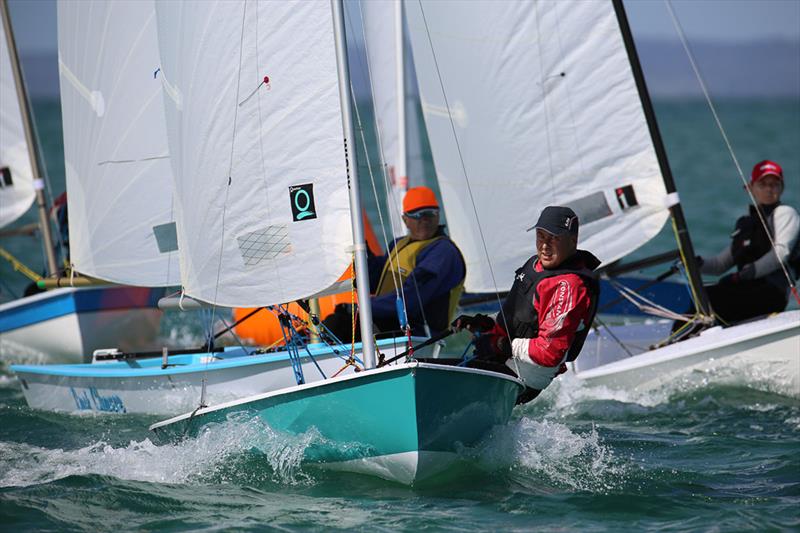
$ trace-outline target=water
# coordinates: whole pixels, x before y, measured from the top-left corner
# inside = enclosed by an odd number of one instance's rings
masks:
[[[314,441],[314,435],[284,436],[244,423],[231,423],[178,445],[156,446],[146,428],[155,417],[70,416],[32,411],[26,407],[19,385],[0,362],[0,530],[155,530],[216,529],[477,530],[566,530],[601,531],[629,529],[669,531],[800,530],[800,400],[771,393],[770,376],[759,376],[759,381],[732,380],[723,384],[674,384],[661,390],[639,395],[583,388],[567,379],[556,383],[532,404],[516,410],[510,424],[497,428],[475,448],[463,450],[461,460],[450,476],[432,485],[410,488],[367,477],[319,470],[302,462],[302,451]],[[657,112],[692,235],[700,253],[713,253],[726,244],[735,218],[744,211],[747,202],[734,168],[702,102],[658,102]],[[736,102],[720,103],[721,115],[746,174],[754,162],[767,157],[781,162],[786,172],[785,202],[800,206],[800,102]],[[38,102],[35,109],[55,193],[64,187],[58,103]],[[162,334],[179,345],[198,341],[198,333],[189,323],[170,316]],[[9,241],[2,244],[37,269],[37,246]],[[656,253],[674,245],[669,227],[638,254]],[[2,264],[2,282],[16,291],[26,283]],[[739,369],[740,375],[758,374],[758,369]]]

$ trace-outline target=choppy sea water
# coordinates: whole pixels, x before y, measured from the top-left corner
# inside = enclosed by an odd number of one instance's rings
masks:
[[[647,529],[685,531],[796,530],[800,523],[800,405],[793,399],[738,386],[712,386],[689,390],[667,390],[638,397],[578,387],[570,381],[561,382],[532,404],[517,410],[509,424],[496,428],[478,446],[463,451],[461,461],[445,479],[428,486],[408,488],[374,478],[321,470],[302,463],[302,451],[314,441],[313,435],[285,436],[248,423],[230,423],[182,444],[156,446],[145,428],[153,417],[80,417],[36,412],[27,408],[15,380],[5,377],[0,385],[0,507],[3,529],[169,530],[182,529],[289,529],[322,528],[374,530],[598,530]]]
[[[72,416],[28,410],[17,381],[0,363],[0,530],[137,530],[234,529],[487,530],[656,530],[681,531],[800,530],[800,400],[771,392],[781,387],[755,369],[733,369],[733,377],[756,375],[758,379],[701,380],[639,395],[583,387],[565,378],[530,405],[516,410],[510,424],[495,428],[480,445],[462,451],[460,464],[438,483],[409,488],[369,477],[324,471],[303,463],[303,450],[314,443],[315,434],[289,437],[251,423],[233,422],[178,445],[157,445],[146,429],[153,417]],[[733,166],[703,104],[697,102],[659,102],[656,108],[695,245],[701,253],[713,253],[725,244],[735,219],[747,205]],[[800,206],[800,102],[722,102],[719,111],[746,173],[758,159],[771,158],[783,164],[787,178],[786,202]],[[56,103],[38,102],[37,120],[56,194],[63,183],[58,107]],[[169,315],[162,324],[162,337],[172,345],[192,345],[203,338],[195,319]],[[4,242],[21,258],[34,263],[39,252],[35,244]],[[672,242],[669,228],[639,253],[663,252]],[[3,265],[0,270],[4,283],[16,289],[24,285]]]

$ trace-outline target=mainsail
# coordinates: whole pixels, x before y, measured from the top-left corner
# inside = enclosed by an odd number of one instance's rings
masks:
[[[173,188],[163,107],[161,82],[158,78],[159,60],[154,1],[150,0],[124,0],[112,2],[85,2],[59,1],[58,9],[59,63],[69,217],[71,262],[77,272],[106,280],[134,285],[155,286],[175,285],[180,283],[173,205]]]
[[[200,1],[157,3],[158,28],[170,152],[174,172],[182,280],[187,295],[222,306],[261,306],[304,298],[333,284],[351,262],[352,236],[343,131],[331,7],[327,2],[292,2]]]
[[[422,1],[405,6],[427,127],[451,235],[463,251],[467,262],[466,289],[479,293],[511,288],[512,274],[534,250],[535,234],[528,231],[545,205],[570,205],[581,217],[580,246],[590,250],[606,264],[633,251],[657,234],[667,219],[669,203],[675,200],[666,191],[612,3],[575,1],[503,2]]]
[[[4,25],[0,25],[0,96],[0,168],[0,228],[15,221],[29,209],[35,198],[35,194],[30,156],[23,125],[23,119],[12,69],[12,60]]]

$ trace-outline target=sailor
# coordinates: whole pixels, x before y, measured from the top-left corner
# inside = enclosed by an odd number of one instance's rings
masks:
[[[535,226],[536,236],[536,255],[528,259],[524,265],[516,271],[515,280],[499,314],[493,319],[485,315],[461,316],[453,324],[456,330],[467,329],[475,335],[477,361],[504,362],[527,386],[517,403],[530,401],[549,385],[556,376],[566,371],[566,362],[575,360],[580,352],[596,313],[599,296],[599,283],[594,270],[601,263],[592,253],[577,248],[579,223],[577,215],[569,207],[549,206],[543,210]]]
[[[716,284],[706,287],[711,306],[716,315],[728,324],[771,313],[784,311],[788,303],[790,284],[779,263],[785,263],[789,274],[796,277],[800,268],[800,216],[792,206],[781,204],[780,200],[785,185],[782,168],[776,162],[765,160],[754,165],[748,187],[759,207],[750,206],[748,214],[737,220],[730,244],[713,257],[697,257],[704,274],[720,275],[735,266],[737,271],[725,275]],[[757,209],[766,223],[766,229],[759,218]],[[772,237],[775,246],[773,251],[768,235]]]
[[[421,186],[409,189],[404,196],[402,219],[408,231],[407,235],[393,242],[384,256],[368,256],[368,267],[370,276],[372,317],[378,336],[406,334],[399,317],[407,318],[412,335],[433,336],[447,329],[453,317],[462,292],[466,271],[466,265],[460,250],[444,231],[444,226],[440,225],[439,205],[434,192],[428,187]],[[325,325],[341,339],[349,339],[352,317],[357,315],[346,305],[340,304],[325,321]],[[356,338],[360,334],[356,327]]]
[[[369,268],[372,291],[374,295],[371,299],[373,320],[376,327],[382,332],[401,331],[397,299],[398,293],[404,304],[405,312],[413,335],[435,335],[447,329],[454,316],[458,301],[463,291],[466,268],[462,254],[456,245],[446,234],[440,222],[439,205],[434,192],[428,187],[421,186],[409,189],[404,196],[402,220],[408,231],[406,236],[395,241],[390,247],[386,255],[369,258]]]

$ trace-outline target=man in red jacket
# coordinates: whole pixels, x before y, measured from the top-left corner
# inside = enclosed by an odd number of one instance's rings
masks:
[[[579,219],[569,207],[549,206],[543,210],[535,226],[537,255],[530,258],[516,273],[515,280],[499,314],[493,319],[484,315],[458,317],[454,323],[455,330],[466,329],[476,334],[476,352],[479,360],[502,361],[525,383],[527,388],[520,398],[520,403],[532,400],[558,375],[566,371],[566,362],[574,360],[580,352],[596,312],[599,295],[599,284],[594,269],[601,263],[593,254],[577,248]]]

